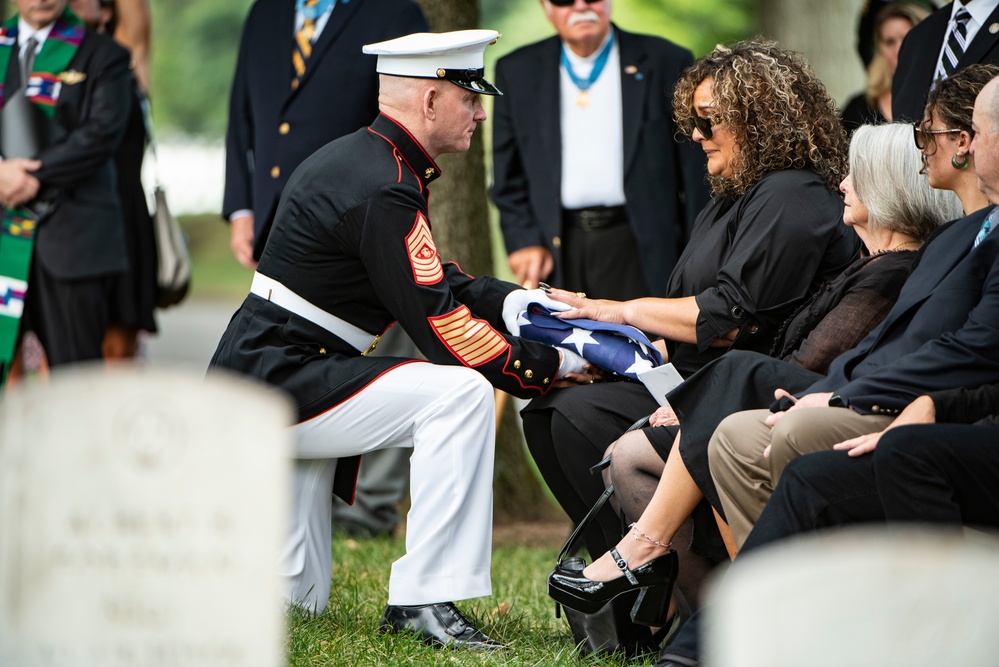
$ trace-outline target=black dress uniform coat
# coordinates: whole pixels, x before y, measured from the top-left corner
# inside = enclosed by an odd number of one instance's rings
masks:
[[[690,140],[675,141],[679,131],[673,121],[672,92],[680,73],[694,61],[691,52],[661,38],[626,32],[614,27],[614,36],[620,52],[626,208],[650,296],[665,296],[669,276],[684,247],[697,215],[708,201],[704,152]],[[491,193],[499,211],[507,253],[529,246],[547,246],[555,260],[554,284],[561,284],[562,207],[561,203],[560,58],[562,43],[557,36],[524,47],[497,61],[496,84],[505,96],[496,98],[494,112],[494,186]]]
[[[295,8],[294,0],[257,0],[250,10],[243,31],[231,95],[227,138],[223,215],[227,220],[236,210],[251,209],[254,213],[254,257],[259,259],[282,191],[296,167],[320,147],[371,123],[378,113],[376,57],[363,54],[361,46],[429,29],[424,16],[413,0],[354,0],[337,3],[316,43],[298,88],[291,88]]]
[[[947,35],[952,9],[952,3],[940,9],[918,24],[907,35],[899,51],[898,64],[892,83],[892,108],[893,118],[897,123],[922,120],[925,105],[934,77],[941,48]],[[958,63],[959,69],[973,64],[999,64],[999,6],[997,6],[975,36]]]
[[[326,145],[303,163],[289,181],[257,271],[276,280],[312,304],[372,334],[381,333],[397,319],[431,363],[470,366],[484,375],[494,386],[519,397],[539,396],[552,386],[560,359],[554,348],[507,335],[501,321],[503,299],[517,286],[488,277],[472,278],[450,263],[442,265],[430,232],[427,187],[440,173],[439,168],[402,126],[382,114],[371,126]],[[322,327],[252,293],[233,317],[210,364],[247,374],[286,390],[295,401],[299,420],[307,420],[351,397],[388,370],[413,359],[366,356]]]

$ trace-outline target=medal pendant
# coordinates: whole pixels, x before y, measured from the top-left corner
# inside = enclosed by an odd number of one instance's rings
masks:
[[[581,90],[577,97],[576,103],[580,108],[584,108],[588,105],[590,101],[588,91],[584,90]]]

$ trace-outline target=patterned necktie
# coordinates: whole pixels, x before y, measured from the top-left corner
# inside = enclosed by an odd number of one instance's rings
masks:
[[[992,211],[983,223],[975,240],[973,247],[977,248],[990,232],[992,228],[993,222],[992,222],[995,211]]]
[[[956,70],[960,60],[967,48],[967,24],[971,17],[967,9],[962,7],[953,18],[954,23],[947,39],[938,69],[936,78],[941,79],[952,75]]]
[[[30,37],[26,43],[20,59],[21,88],[26,88],[32,70],[38,44],[38,40],[34,37]]]
[[[293,90],[297,88],[306,69],[306,64],[312,52],[312,40],[315,35],[315,18],[310,18],[307,11],[302,26],[296,34],[292,57],[292,62],[295,75],[291,84]],[[306,0],[304,7],[308,9],[316,6],[320,0]]]

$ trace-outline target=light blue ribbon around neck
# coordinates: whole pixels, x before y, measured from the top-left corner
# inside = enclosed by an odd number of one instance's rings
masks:
[[[606,65],[614,42],[613,33],[610,38],[595,60],[594,64],[589,76],[585,78],[578,76],[573,70],[566,51],[566,47],[563,43],[561,58],[561,63],[572,81],[580,91],[585,91],[596,82]]]

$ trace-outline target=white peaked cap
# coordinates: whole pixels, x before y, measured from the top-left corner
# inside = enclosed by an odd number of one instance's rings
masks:
[[[498,39],[499,33],[493,30],[478,29],[436,33],[416,33],[390,40],[363,46],[363,53],[378,56],[376,69],[378,73],[396,76],[450,80],[460,86],[479,93],[494,94],[499,93],[493,86],[481,78],[484,70],[483,53],[486,47]]]

